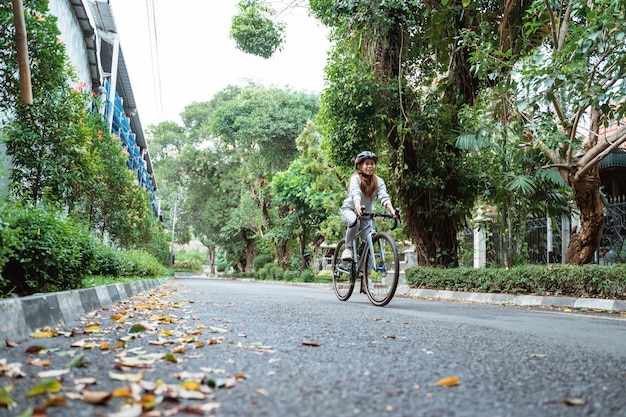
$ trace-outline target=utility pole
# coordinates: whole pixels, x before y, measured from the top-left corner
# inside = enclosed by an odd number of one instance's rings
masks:
[[[175,228],[177,212],[178,196],[178,192],[176,195],[173,213],[172,225],[171,238],[170,251],[169,266],[173,268],[174,260],[174,246],[175,232]]]
[[[28,49],[26,29],[23,5],[21,0],[12,0],[14,19],[14,23],[16,31],[16,42],[18,58],[20,85],[21,100],[22,104],[29,105],[33,104],[31,77],[29,63]]]

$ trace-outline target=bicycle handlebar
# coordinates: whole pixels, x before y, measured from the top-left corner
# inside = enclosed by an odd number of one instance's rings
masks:
[[[376,217],[380,217],[392,219],[394,220],[394,225],[389,229],[392,230],[396,229],[398,223],[398,219],[394,217],[395,216],[387,213],[368,212],[364,212],[362,211],[362,213],[361,217],[369,217],[373,218]],[[399,216],[400,210],[395,208],[395,212],[396,216]],[[363,205],[362,210],[364,210],[365,208]]]

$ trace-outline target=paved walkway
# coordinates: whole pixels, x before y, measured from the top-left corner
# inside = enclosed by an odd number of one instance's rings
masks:
[[[138,293],[149,290],[166,282],[172,278],[164,278],[109,285],[100,287],[45,294],[40,294],[19,298],[0,299],[0,334],[4,340],[22,341],[39,328],[56,326],[60,323],[69,323],[79,319],[83,315],[111,305],[115,303],[129,298]],[[520,295],[481,293],[410,288],[406,285],[400,285],[396,291],[397,296],[435,300],[527,306],[552,306],[562,308],[598,310],[599,311],[626,312],[626,300]],[[267,281],[258,281],[264,283],[278,285],[325,286],[331,289],[331,285]],[[176,274],[176,277],[206,279],[206,274]]]

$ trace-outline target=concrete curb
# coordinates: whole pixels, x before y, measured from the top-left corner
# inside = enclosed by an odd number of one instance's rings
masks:
[[[129,298],[137,294],[163,284],[172,278],[164,278],[113,284],[99,287],[43,294],[39,294],[18,298],[0,299],[0,334],[2,338],[18,342],[27,338],[32,333],[38,329],[76,321],[83,315],[111,305],[115,303]]]
[[[422,298],[455,301],[461,301],[492,304],[500,304],[526,306],[535,306],[556,307],[578,309],[587,309],[605,311],[626,312],[626,300],[601,299],[549,296],[520,295],[487,293],[480,293],[453,291],[420,289],[412,288],[408,286],[399,286],[397,290],[396,294],[414,298]]]

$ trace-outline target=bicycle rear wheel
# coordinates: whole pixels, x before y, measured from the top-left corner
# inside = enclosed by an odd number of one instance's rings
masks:
[[[348,300],[353,291],[355,283],[353,276],[354,263],[350,262],[348,266],[344,265],[341,259],[341,255],[345,247],[345,239],[341,239],[337,245],[333,257],[331,267],[333,279],[333,288],[336,295],[339,300],[344,301]]]
[[[373,304],[379,306],[383,306],[389,303],[393,297],[397,288],[399,277],[399,258],[395,242],[391,236],[384,232],[379,232],[372,237],[374,252],[374,262],[371,261],[371,255],[368,251],[366,258],[364,276],[364,281],[368,297]]]

